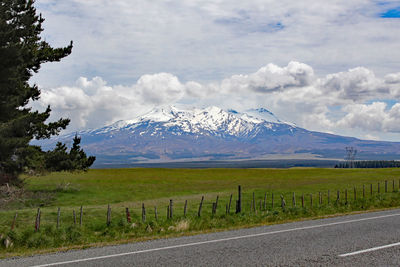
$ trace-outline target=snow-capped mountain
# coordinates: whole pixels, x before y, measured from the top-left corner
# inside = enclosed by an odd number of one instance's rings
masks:
[[[122,122],[116,122],[115,127],[123,127],[128,128],[135,132],[135,128],[148,123],[159,123],[162,128],[155,127],[153,132],[149,132],[154,128],[149,127],[146,131],[139,134],[163,135],[163,130],[168,129],[171,134],[178,135],[185,134],[227,136],[235,136],[237,137],[249,135],[257,126],[262,125],[272,129],[276,123],[282,123],[273,114],[265,109],[256,110],[252,110],[252,115],[245,113],[240,113],[234,110],[225,111],[219,108],[214,106],[203,109],[197,109],[187,110],[179,109],[173,106],[168,106],[155,109],[133,120]],[[267,116],[268,119],[262,118]],[[268,114],[268,116],[263,115]]]
[[[229,136],[242,137],[257,134],[256,128],[262,126],[274,131],[279,126],[289,123],[284,123],[280,120],[271,112],[265,109],[254,109],[241,113],[234,110],[230,110],[226,111],[214,106],[203,109],[194,108],[189,110],[179,109],[173,106],[165,106],[156,108],[145,114],[131,120],[119,121],[111,125],[98,129],[82,132],[79,134],[92,134],[97,135],[111,133],[118,130],[130,130],[133,135],[140,129],[139,135],[163,136],[166,129],[169,134],[176,135],[186,134],[216,136]],[[159,127],[148,127],[155,124],[159,124]],[[144,130],[142,125],[148,125]]]
[[[396,158],[400,150],[400,143],[369,141],[365,141],[350,137],[346,137],[306,130],[295,125],[281,120],[271,112],[264,108],[248,110],[244,112],[238,112],[234,110],[224,110],[215,106],[204,108],[182,109],[172,106],[165,106],[156,108],[141,116],[125,121],[119,121],[111,125],[97,129],[85,131],[78,133],[82,138],[82,144],[86,151],[97,156],[100,161],[122,162],[124,163],[153,160],[164,161],[180,159],[259,159],[271,154],[290,154],[307,153],[325,157],[343,158],[346,146],[353,146],[359,149],[359,155],[363,155],[368,158],[385,155]],[[72,135],[65,135],[41,144],[49,148],[56,141],[70,142]]]

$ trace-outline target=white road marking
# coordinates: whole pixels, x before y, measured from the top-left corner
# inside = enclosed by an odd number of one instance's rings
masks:
[[[194,246],[213,243],[242,239],[247,238],[263,236],[281,233],[292,232],[294,231],[305,230],[324,227],[358,222],[379,219],[397,216],[400,216],[400,212],[395,214],[391,214],[358,219],[329,223],[317,225],[300,227],[293,228],[289,229],[253,234],[246,235],[212,240],[203,241],[176,245],[157,248],[135,251],[123,253],[107,255],[80,259],[68,261],[59,262],[40,265],[35,265],[31,267],[44,267],[60,265],[89,261],[110,258],[138,254],[151,252],[171,249],[178,248]]]
[[[357,251],[349,253],[338,255],[340,257],[344,257],[351,256],[355,255],[369,252],[378,250],[392,247],[400,245],[400,242],[398,242],[396,243],[391,244],[380,246],[379,246],[367,249]]]

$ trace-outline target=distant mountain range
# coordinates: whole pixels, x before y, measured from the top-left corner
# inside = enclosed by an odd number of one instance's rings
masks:
[[[311,131],[298,127],[294,124],[282,121],[271,112],[266,109],[254,109],[243,112],[238,112],[234,110],[224,110],[215,106],[202,109],[179,109],[172,106],[157,108],[148,113],[131,120],[119,121],[111,125],[97,129],[78,132],[82,139],[82,145],[88,154],[97,156],[97,164],[110,164],[121,163],[125,164],[141,162],[161,162],[189,160],[250,160],[282,157],[287,158],[333,158],[344,159],[346,147],[353,147],[358,150],[357,159],[400,159],[400,143],[361,140],[356,138]],[[73,134],[61,136],[40,142],[44,149],[54,147],[55,141],[71,142]]]

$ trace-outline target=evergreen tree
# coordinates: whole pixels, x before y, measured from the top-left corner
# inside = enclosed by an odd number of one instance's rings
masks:
[[[59,61],[71,53],[72,47],[72,42],[65,48],[53,48],[45,41],[41,40],[40,34],[43,30],[42,25],[44,20],[41,15],[37,15],[33,0],[1,0],[0,5],[0,184],[7,182],[18,182],[18,176],[23,170],[27,155],[34,150],[28,144],[33,139],[43,139],[57,134],[68,125],[70,119],[60,119],[56,122],[44,123],[49,118],[51,110],[49,106],[44,112],[33,111],[27,107],[28,102],[38,100],[40,96],[40,91],[37,85],[30,85],[28,81],[34,73],[38,72],[42,63]]]
[[[57,142],[56,147],[54,150],[50,151],[47,152],[45,157],[47,158],[45,160],[46,164],[46,169],[51,171],[55,171],[70,170],[72,165],[67,150],[67,146],[61,142]]]
[[[84,170],[86,171],[94,162],[96,158],[92,156],[87,157],[86,153],[80,147],[81,138],[76,135],[75,136],[73,140],[73,145],[70,151],[69,156],[72,163],[72,169],[70,170]]]
[[[67,145],[58,142],[55,149],[47,152],[45,158],[46,166],[46,170],[53,171],[70,171],[81,170],[85,171],[95,162],[95,157],[91,156],[87,157],[86,153],[80,147],[81,138],[75,135],[73,141],[73,145],[68,154]]]

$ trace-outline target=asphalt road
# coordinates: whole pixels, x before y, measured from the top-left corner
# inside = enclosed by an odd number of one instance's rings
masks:
[[[0,266],[151,266],[339,266],[400,266],[400,209],[394,210],[299,222],[193,236],[189,237],[167,239],[90,249],[0,261]]]

